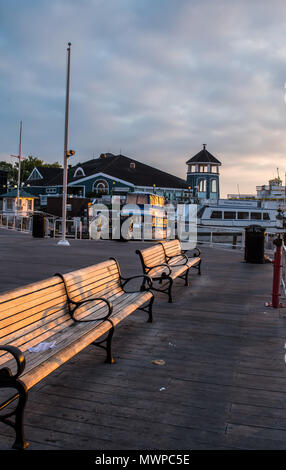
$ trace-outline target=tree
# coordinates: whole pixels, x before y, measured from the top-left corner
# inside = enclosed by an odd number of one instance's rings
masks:
[[[38,158],[38,157],[31,156],[31,155],[26,158],[22,160],[21,161],[21,182],[22,182],[26,181],[31,173],[35,167],[52,167],[61,168],[61,166],[58,162],[52,163],[46,163]],[[15,167],[18,172],[18,161],[15,162]]]
[[[26,181],[29,176],[34,168],[38,166],[47,167],[54,167],[59,168],[63,167],[57,162],[53,163],[46,163],[42,160],[37,157],[31,155],[26,158],[21,160],[21,182]],[[17,159],[14,164],[3,161],[0,161],[0,169],[8,171],[8,184],[13,185],[17,185],[18,175],[18,169],[19,163]]]
[[[0,169],[8,172],[8,178],[7,176],[8,184],[16,184],[17,180],[17,168],[11,163],[9,163],[5,161],[0,161]]]

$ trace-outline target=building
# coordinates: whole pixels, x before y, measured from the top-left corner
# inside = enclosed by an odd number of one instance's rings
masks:
[[[21,189],[19,196],[19,212],[23,215],[28,215],[34,211],[37,207],[37,202],[38,198],[34,195]],[[15,214],[17,207],[17,189],[14,189],[6,193],[0,195],[1,205],[1,209],[4,213],[8,213]]]
[[[133,159],[122,155],[114,155],[110,153],[101,154],[99,158],[80,163],[74,166],[70,166],[68,170],[68,193],[77,196],[93,198],[101,198],[102,196],[123,195],[133,191],[153,192],[163,196],[170,201],[184,201],[188,198],[189,194],[188,184],[185,180]],[[35,195],[40,195],[41,199],[41,203],[43,206],[48,196],[58,196],[62,194],[63,169],[57,168],[51,168],[35,167],[25,184],[26,188]]]
[[[221,166],[221,162],[210,153],[206,148],[206,144],[203,144],[203,149],[198,153],[187,161],[187,183],[191,190],[194,197],[198,198],[201,201],[206,201],[208,200],[212,201],[220,199],[219,170],[219,166]]]

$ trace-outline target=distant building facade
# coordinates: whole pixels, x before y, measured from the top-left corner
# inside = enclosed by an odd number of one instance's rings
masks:
[[[194,197],[200,200],[210,200],[212,201],[220,199],[220,192],[219,169],[222,163],[206,149],[206,144],[204,144],[202,150],[186,162],[187,166],[187,183]]]
[[[125,195],[130,192],[138,191],[151,192],[164,196],[168,201],[186,201],[189,195],[188,185],[186,181],[180,178],[143,163],[122,155],[114,155],[110,153],[106,153],[97,158],[69,167],[68,172],[68,194],[76,196],[95,198],[101,198],[102,196]],[[25,188],[30,192],[41,197],[43,203],[48,196],[57,196],[62,195],[63,170],[59,168],[50,168],[36,167],[31,173],[25,184]]]

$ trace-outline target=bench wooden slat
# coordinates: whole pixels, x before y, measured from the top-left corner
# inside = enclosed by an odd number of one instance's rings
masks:
[[[9,317],[19,312],[23,311],[31,306],[35,306],[43,304],[45,301],[49,301],[51,299],[56,299],[59,295],[60,290],[64,295],[65,293],[64,287],[62,281],[57,277],[51,278],[53,280],[53,284],[44,288],[39,291],[33,291],[29,294],[24,295],[22,298],[17,296],[16,298],[9,301],[3,302],[0,301],[0,323],[4,319]]]

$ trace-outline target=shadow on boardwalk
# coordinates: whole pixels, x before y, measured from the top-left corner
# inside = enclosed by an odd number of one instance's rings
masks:
[[[108,365],[103,363],[104,355],[98,349],[90,346],[31,390],[26,412],[25,427],[31,450],[74,449],[80,450],[187,449],[286,449],[285,332],[286,319],[283,309],[275,310],[264,306],[265,302],[271,300],[272,265],[245,265],[241,251],[202,248],[202,277],[194,270],[190,276],[191,284],[188,289],[180,279],[175,281],[174,304],[168,304],[165,296],[156,294],[154,306],[154,324],[145,323],[143,311],[133,314],[117,328],[114,338],[115,365]],[[58,271],[64,272],[93,264],[112,256],[119,260],[123,274],[140,273],[140,266],[135,251],[143,243],[73,241],[70,248],[57,247],[54,240],[34,240],[28,235],[8,234],[2,230],[0,236],[1,274],[1,291],[48,277]],[[9,449],[13,441],[13,431],[0,423],[0,449]],[[164,365],[154,365],[153,360],[164,360]]]

